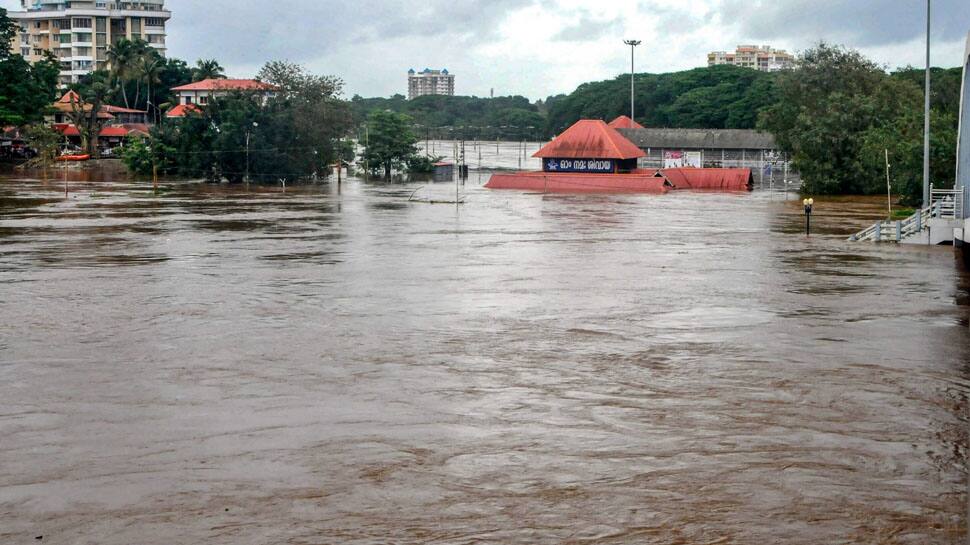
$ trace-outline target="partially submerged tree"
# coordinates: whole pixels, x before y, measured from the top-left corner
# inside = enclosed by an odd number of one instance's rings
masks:
[[[32,149],[37,152],[37,156],[27,162],[28,166],[33,166],[46,167],[52,165],[55,161],[59,151],[63,138],[62,134],[43,123],[31,124],[24,129],[24,134]]]
[[[72,123],[78,130],[83,151],[93,157],[98,157],[99,153],[98,148],[99,135],[102,129],[110,119],[110,115],[105,114],[102,109],[113,92],[112,86],[99,77],[87,84],[78,86],[68,95],[70,108],[66,113]]]
[[[891,77],[883,68],[855,51],[822,43],[802,54],[795,70],[781,74],[778,84],[779,100],[762,114],[760,126],[774,134],[780,147],[792,156],[793,166],[802,176],[805,192],[820,194],[872,194],[885,192],[885,151],[889,151],[895,178],[900,181],[898,190],[908,202],[919,200],[922,184],[922,92],[910,79]],[[934,115],[933,172],[941,179],[952,181],[952,161],[955,145],[955,122],[944,116]]]
[[[361,160],[373,173],[382,170],[385,178],[390,178],[394,169],[401,170],[407,168],[410,162],[417,154],[418,150],[416,146],[418,139],[412,129],[412,120],[408,115],[387,111],[374,111],[369,116],[367,122],[367,136],[365,142],[365,147],[361,155]]]

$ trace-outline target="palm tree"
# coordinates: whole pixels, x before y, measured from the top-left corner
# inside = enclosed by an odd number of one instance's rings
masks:
[[[199,59],[196,64],[196,68],[193,68],[193,81],[200,81],[208,79],[225,79],[224,69],[216,59]]]
[[[139,65],[139,76],[146,82],[147,90],[147,105],[150,112],[153,108],[157,112],[157,106],[154,102],[154,98],[152,94],[152,85],[160,82],[160,75],[165,63],[164,59],[156,55],[154,56],[147,56],[142,59]]]
[[[132,42],[126,39],[122,39],[109,48],[107,52],[107,57],[112,77],[120,87],[122,91],[125,106],[130,108],[130,105],[127,94],[127,87],[126,83],[132,74],[135,62],[135,51]]]

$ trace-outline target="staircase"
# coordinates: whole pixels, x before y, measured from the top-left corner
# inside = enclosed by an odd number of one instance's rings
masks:
[[[952,223],[962,217],[963,192],[958,190],[931,190],[931,205],[915,213],[907,219],[895,221],[881,221],[850,237],[849,240],[854,242],[862,241],[928,244],[952,241]],[[930,233],[935,228],[937,233]]]

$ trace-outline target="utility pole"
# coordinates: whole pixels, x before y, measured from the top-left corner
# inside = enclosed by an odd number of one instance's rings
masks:
[[[250,181],[250,146],[251,130],[248,126],[245,134],[246,152],[245,181],[248,184]],[[252,128],[258,128],[258,122],[252,122]]]
[[[624,40],[624,44],[631,46],[631,120],[635,120],[635,47],[643,43],[639,40]]]
[[[930,38],[931,24],[931,0],[927,0],[927,10],[926,53],[925,93],[924,102],[924,143],[923,188],[923,207],[930,206],[931,202],[930,179],[930,114],[931,104],[930,100],[931,82]]]

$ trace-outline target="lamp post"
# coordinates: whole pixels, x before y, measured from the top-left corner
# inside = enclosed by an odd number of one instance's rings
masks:
[[[811,215],[813,211],[814,200],[810,198],[803,201],[805,217],[806,217],[806,236],[810,236],[810,225]]]
[[[631,120],[635,120],[635,81],[634,83],[635,75],[635,47],[643,43],[639,40],[624,40],[624,44],[631,46],[631,116]]]
[[[927,10],[926,53],[926,63],[924,105],[924,149],[923,182],[923,207],[930,206],[931,193],[930,188],[930,103],[931,78],[930,49],[931,9],[931,0],[927,0]]]
[[[250,147],[251,129],[247,127],[246,134],[246,159],[245,178],[245,182],[248,184],[250,181]],[[252,126],[254,128],[258,128],[258,123],[253,121]]]

